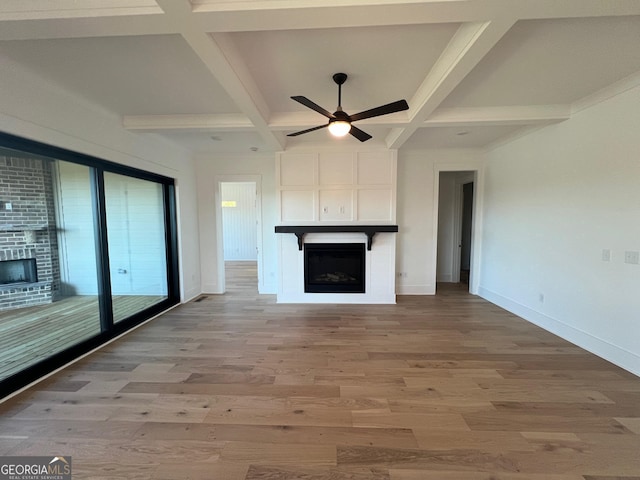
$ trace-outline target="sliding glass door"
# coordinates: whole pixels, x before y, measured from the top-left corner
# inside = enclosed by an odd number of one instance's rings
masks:
[[[11,392],[178,302],[177,267],[173,181],[167,178],[0,133],[0,396]]]

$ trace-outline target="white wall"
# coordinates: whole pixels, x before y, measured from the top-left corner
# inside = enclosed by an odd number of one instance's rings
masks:
[[[0,63],[0,131],[30,139],[175,178],[177,187],[182,299],[190,299],[200,293],[200,278],[196,191],[194,165],[188,152],[155,136],[128,132],[122,128],[120,117],[36,76],[4,57]]]
[[[222,202],[231,202],[231,204],[222,206],[223,240],[224,260],[249,261],[256,261],[257,257],[256,188],[255,183],[239,182],[223,182],[221,186],[221,196]]]
[[[275,163],[274,156],[256,153],[243,156],[234,155],[213,157],[204,155],[198,156],[196,160],[200,235],[200,254],[202,273],[202,291],[206,293],[224,293],[224,269],[221,245],[222,237],[219,233],[223,220],[216,215],[216,194],[219,198],[219,182],[224,181],[230,182],[237,181],[257,180],[259,183],[261,210],[262,239],[258,238],[258,243],[262,243],[262,250],[258,253],[259,257],[258,288],[260,293],[275,294],[277,289],[277,252],[275,230],[277,218],[275,178]]]
[[[456,191],[456,172],[441,172],[439,180],[438,225],[437,238],[436,282],[453,282],[453,257],[456,253],[452,247],[455,240],[455,208],[457,205],[455,197]]]
[[[486,157],[482,264],[480,286],[482,296],[547,329],[635,373],[640,375],[640,265],[624,264],[624,251],[640,251],[640,87],[636,86],[600,103],[578,112],[568,121],[542,129],[489,152]],[[611,250],[611,262],[602,261],[602,249]]]
[[[411,294],[422,295],[435,293],[437,228],[438,210],[438,172],[482,170],[482,157],[477,150],[452,150],[399,151],[398,157],[397,220],[399,226],[396,267],[397,275],[396,290],[397,294]],[[481,223],[481,214],[473,221]],[[480,208],[480,201],[476,207]],[[479,258],[478,251],[475,258]]]

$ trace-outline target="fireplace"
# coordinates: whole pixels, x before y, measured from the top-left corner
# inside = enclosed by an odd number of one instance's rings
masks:
[[[0,261],[0,285],[6,285],[30,283],[37,283],[37,276],[36,259],[32,258],[30,259],[25,259]]]
[[[365,293],[365,266],[366,252],[364,243],[304,243],[304,293]]]
[[[278,236],[279,252],[278,303],[357,304],[392,304],[396,303],[395,288],[395,250],[397,225],[293,225],[275,227],[276,233],[283,234]]]

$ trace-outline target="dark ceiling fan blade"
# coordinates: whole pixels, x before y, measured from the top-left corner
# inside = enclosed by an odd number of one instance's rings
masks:
[[[296,136],[307,133],[324,128],[325,128],[329,125],[328,124],[324,124],[326,125],[323,125],[315,127],[300,131],[288,134],[286,135],[289,136]]]
[[[362,142],[366,141],[372,138],[372,136],[352,125],[351,124],[350,134]]]
[[[292,96],[291,98],[296,101],[309,108],[321,114],[330,119],[334,118],[334,115],[326,110],[307,98],[303,96]]]
[[[368,110],[360,112],[350,116],[351,122],[355,121],[369,118],[388,114],[393,113],[400,111],[407,110],[409,107],[406,100],[400,100],[395,102],[394,102],[381,106]]]

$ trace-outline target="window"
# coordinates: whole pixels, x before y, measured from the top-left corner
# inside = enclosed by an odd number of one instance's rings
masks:
[[[176,239],[175,230],[174,185],[171,179],[0,133],[0,387],[5,394],[15,390],[174,304],[178,303]]]

